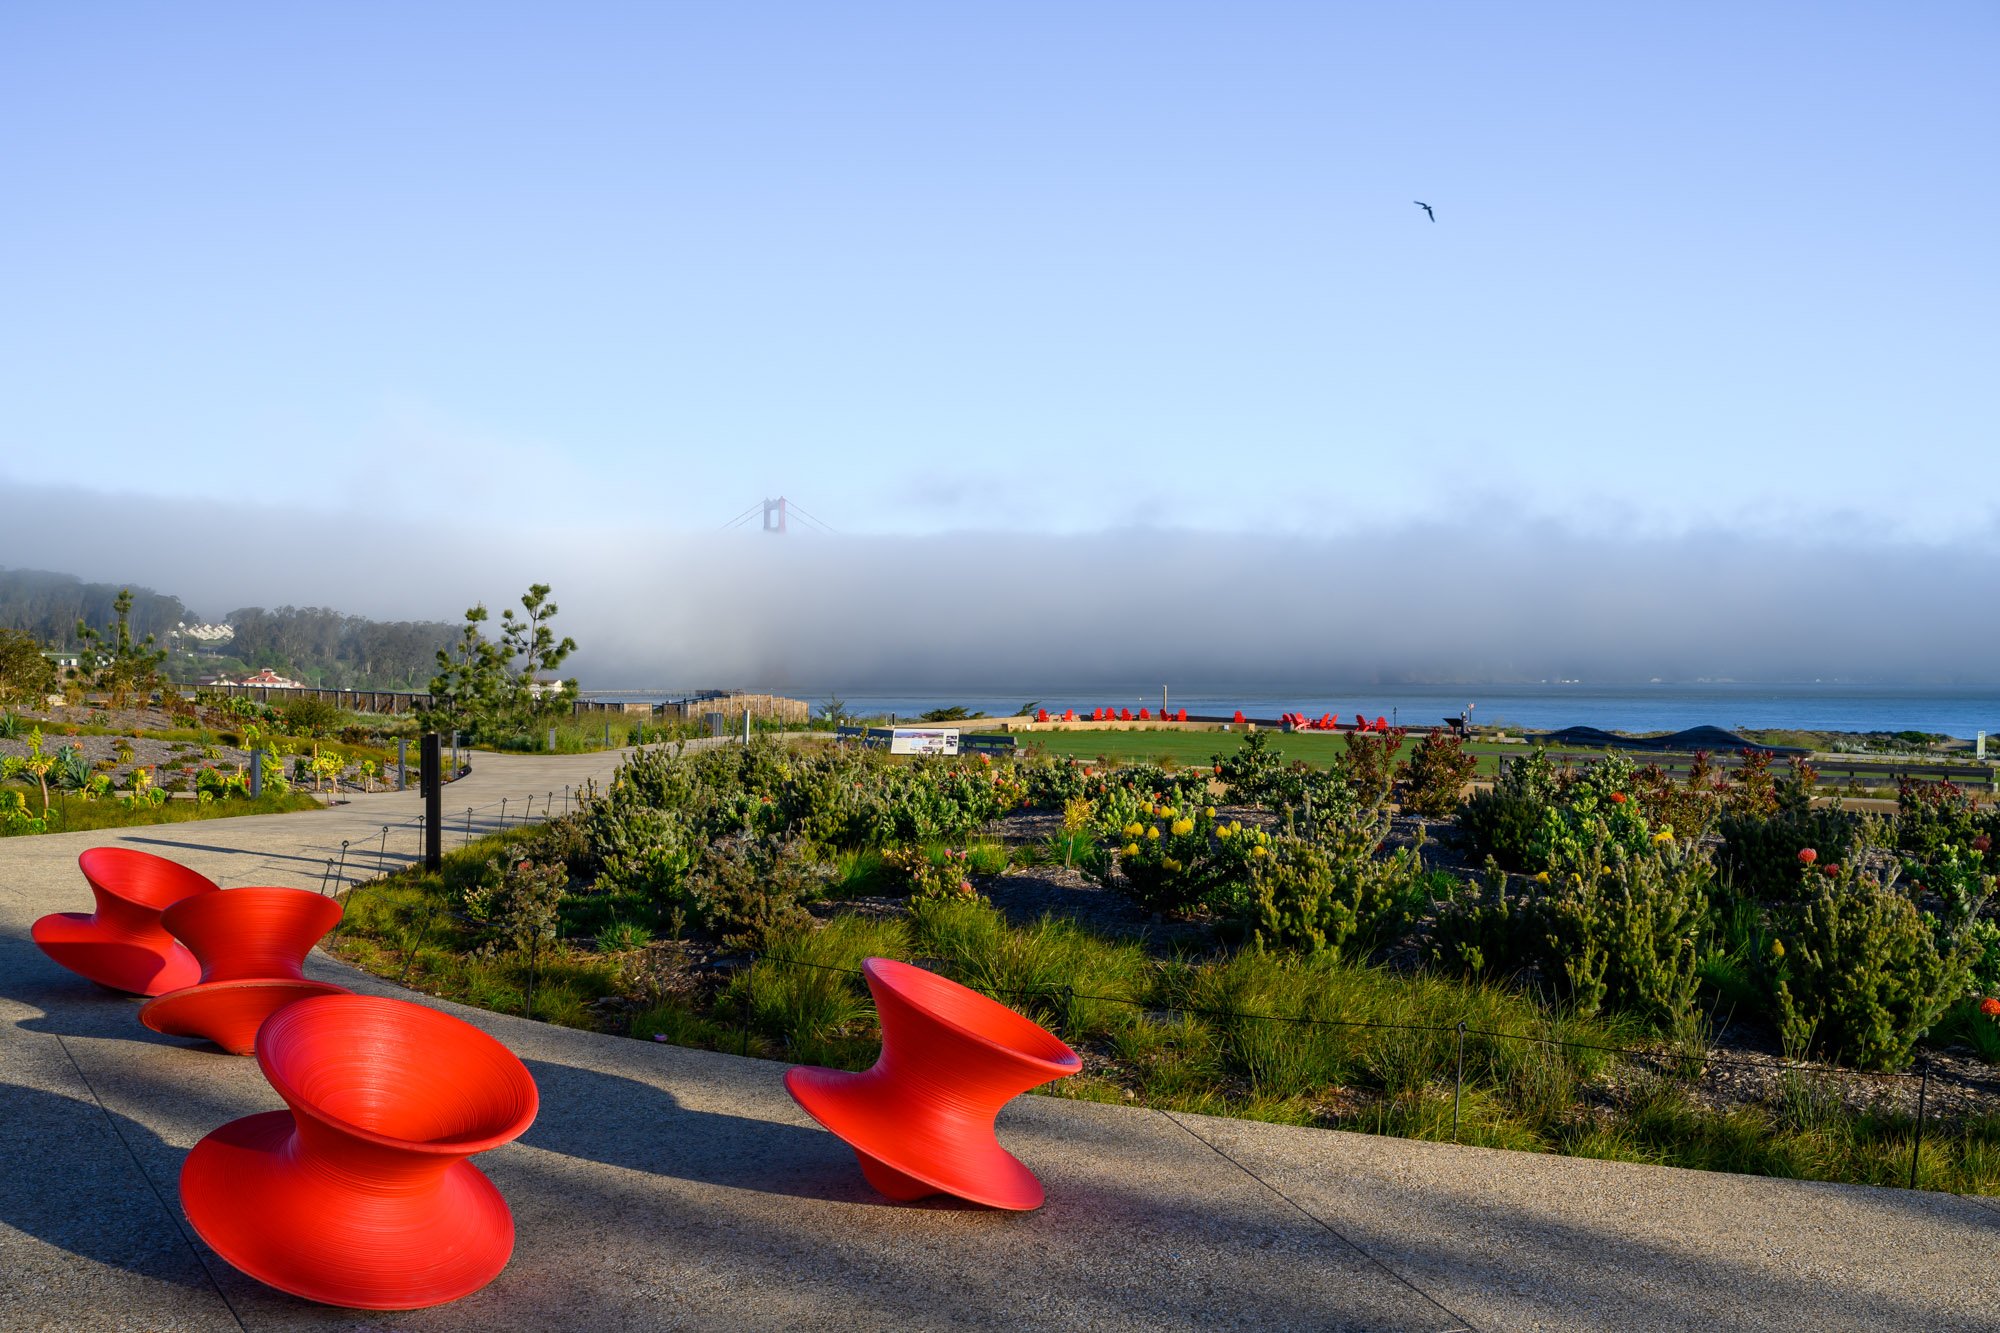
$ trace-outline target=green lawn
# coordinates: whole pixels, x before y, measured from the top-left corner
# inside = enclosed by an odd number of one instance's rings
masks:
[[[1128,762],[1141,760],[1185,766],[1208,764],[1213,755],[1233,753],[1242,743],[1244,732],[1186,732],[1175,730],[1137,730],[1133,731],[1063,731],[1030,733],[1020,736],[1022,749],[1039,748],[1052,755]],[[1345,735],[1303,732],[1287,734],[1275,730],[1267,731],[1272,749],[1288,760],[1298,760],[1324,766],[1346,750]],[[1522,747],[1474,740],[1467,749],[1479,759],[1479,775],[1491,777],[1497,770],[1497,755],[1523,753]],[[1413,742],[1405,741],[1405,751]]]

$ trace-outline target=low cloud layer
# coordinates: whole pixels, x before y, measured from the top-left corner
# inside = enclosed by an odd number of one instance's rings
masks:
[[[671,536],[612,526],[414,524],[238,505],[12,487],[0,562],[151,586],[214,618],[240,605],[318,604],[383,618],[455,619],[473,601],[509,606],[531,580],[554,584],[561,628],[583,645],[571,665],[588,687],[758,686],[822,690],[1077,688],[1169,683],[1194,691],[1410,681],[1812,679],[1969,684],[2000,682],[2000,541],[1929,547],[1840,535],[1784,538],[1740,530],[1629,538],[1483,520],[1417,524],[1321,539],[1145,530],[1062,537],[984,534],[921,537]]]

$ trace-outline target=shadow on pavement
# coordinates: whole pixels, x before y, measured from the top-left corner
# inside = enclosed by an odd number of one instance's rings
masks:
[[[686,1108],[672,1093],[640,1080],[539,1060],[525,1060],[540,1090],[542,1110],[520,1142],[541,1150],[606,1165],[699,1183],[804,1198],[898,1207],[866,1185],[851,1150],[824,1130]],[[981,1211],[974,1206],[940,1198],[931,1207]]]

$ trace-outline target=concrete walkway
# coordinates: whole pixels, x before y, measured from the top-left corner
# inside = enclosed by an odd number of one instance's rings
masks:
[[[87,984],[46,960],[28,940],[36,916],[90,905],[74,856],[93,843],[118,842],[173,855],[228,884],[279,883],[318,889],[343,839],[365,873],[416,853],[414,796],[383,793],[328,811],[0,843],[0,1329],[449,1329],[872,1328],[1727,1329],[2000,1329],[1999,1211],[1985,1200],[1545,1157],[1026,1097],[1002,1115],[1002,1138],[1043,1176],[1050,1203],[1034,1215],[1008,1215],[942,1204],[891,1206],[863,1185],[851,1153],[805,1118],[781,1090],[782,1065],[557,1029],[412,996],[489,1030],[527,1060],[543,1093],[541,1116],[519,1142],[476,1159],[512,1203],[520,1236],[512,1264],[491,1286],[454,1305],[400,1315],[357,1314],[294,1301],[238,1274],[197,1241],[177,1207],[177,1171],[193,1143],[228,1119],[282,1105],[250,1061],[142,1029],[134,1001]],[[480,826],[522,800],[608,776],[614,757],[481,757],[445,801]],[[315,954],[308,971],[370,993],[406,994]]]

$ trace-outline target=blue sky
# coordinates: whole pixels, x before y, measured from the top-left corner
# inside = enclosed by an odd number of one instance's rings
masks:
[[[9,204],[0,211],[0,481],[298,505],[316,513],[512,515],[571,529],[605,519],[694,534],[782,491],[846,534],[1149,528],[1312,533],[1467,514],[1547,519],[1615,535],[1752,520],[1769,532],[1843,530],[1922,542],[1996,542],[1994,485],[2000,9],[1990,4],[1376,5],[13,5],[0,10],[0,99]]]

